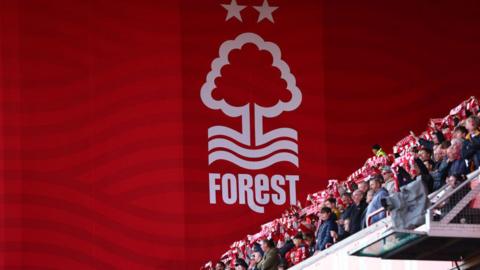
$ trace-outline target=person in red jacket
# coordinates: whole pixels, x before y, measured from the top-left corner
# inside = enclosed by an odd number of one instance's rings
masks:
[[[292,266],[297,264],[309,257],[309,247],[304,242],[302,233],[298,233],[293,239],[294,244],[295,246],[285,256],[289,266]]]

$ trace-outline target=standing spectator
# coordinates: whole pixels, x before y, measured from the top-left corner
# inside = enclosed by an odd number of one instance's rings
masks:
[[[452,140],[452,144],[447,150],[447,154],[448,162],[450,163],[449,167],[448,176],[457,175],[461,175],[463,176],[468,174],[469,172],[465,161],[461,156],[462,149],[462,145],[464,145],[461,140],[457,139],[453,139],[455,140]]]
[[[294,244],[291,238],[289,237],[288,237],[285,242],[278,250],[279,255],[281,259],[281,262],[283,262],[285,258],[287,253],[292,249],[294,248]]]
[[[368,204],[370,204],[373,199],[374,195],[375,195],[375,191],[370,189],[370,190],[367,191],[367,193],[365,201]]]
[[[248,269],[248,265],[247,264],[243,259],[239,258],[235,260],[235,270],[246,270]]]
[[[432,152],[432,150],[425,148],[419,149],[418,156],[423,163],[428,162],[433,168],[433,162],[431,158]]]
[[[259,244],[257,243],[255,243],[252,249],[252,256],[250,260],[250,265],[248,269],[251,270],[258,270],[257,265],[261,260],[263,256],[263,252]]]
[[[363,214],[365,211],[367,207],[366,203],[363,199],[364,195],[362,191],[360,190],[355,190],[352,195],[353,202],[353,206],[349,219],[349,231],[350,235],[354,234],[359,231],[361,230],[362,226]]]
[[[309,255],[310,255],[314,254],[315,250],[315,241],[314,236],[312,232],[306,232],[304,238],[306,243],[309,249]]]
[[[463,126],[456,126],[453,132],[453,139],[465,139],[468,133],[468,130]]]
[[[342,194],[341,198],[344,205],[344,211],[341,213],[340,218],[341,219],[346,219],[350,214],[351,210],[353,206],[352,196],[351,193],[346,192]]]
[[[215,266],[215,270],[225,270],[226,268],[226,267],[225,263],[224,263],[220,261],[218,262],[217,262]]]
[[[385,151],[383,150],[379,144],[374,144],[372,147],[372,151],[375,156],[380,157],[386,157],[387,155]]]
[[[431,173],[433,180],[433,191],[437,190],[442,187],[445,183],[446,178],[450,167],[446,154],[447,150],[451,145],[450,141],[444,141],[440,146],[435,149],[434,153],[435,165]]]
[[[358,184],[358,190],[362,191],[362,195],[365,197],[362,198],[365,203],[367,198],[367,193],[369,189],[369,185],[367,181],[363,181]]]
[[[257,264],[257,268],[260,270],[277,270],[278,267],[280,263],[280,258],[278,250],[275,246],[275,243],[271,240],[267,239],[263,239],[265,240],[262,240],[262,250],[264,251],[264,255],[261,261]]]
[[[445,137],[441,131],[436,131],[434,132],[432,137],[432,141],[426,140],[427,139],[417,137],[413,131],[410,131],[410,135],[425,149],[428,149],[430,152],[434,150],[434,147],[442,143],[445,139]]]
[[[391,194],[395,193],[397,189],[396,184],[397,186],[396,181],[393,175],[393,173],[390,167],[388,166],[384,166],[382,169],[381,173],[384,179],[384,183],[383,185],[386,190]]]
[[[465,185],[464,187],[457,191],[455,195],[450,197],[443,205],[441,209],[441,215],[434,217],[434,221],[439,221],[441,217],[443,217],[451,211],[466,194],[470,192],[471,189],[469,185]],[[456,188],[457,186],[465,180],[464,176],[458,175],[452,175],[447,178],[446,182],[450,187],[452,189]],[[465,218],[466,210],[470,208],[464,208],[460,213],[456,215],[454,219],[450,222],[455,223],[459,223],[461,219]]]
[[[339,219],[340,217],[340,212],[338,208],[337,209],[336,200],[334,197],[329,197],[325,202],[325,206],[331,209],[332,211],[335,215],[335,219]]]
[[[303,242],[303,237],[302,233],[296,233],[298,234],[294,236],[293,240],[294,244],[294,248],[286,255],[287,261],[289,262],[289,266],[292,266],[297,264],[309,257],[309,249],[307,245]]]
[[[374,193],[372,200],[369,204],[367,208],[366,215],[367,217],[374,212],[382,207],[381,203],[381,199],[382,199],[388,196],[388,192],[386,189],[381,186],[381,182],[380,179],[375,177],[376,178],[371,179],[369,183],[370,183],[370,188]],[[385,212],[382,212],[372,217],[372,223],[375,223],[385,217]]]
[[[468,134],[466,135],[465,140],[462,147],[462,157],[465,159],[470,161],[470,164],[474,170],[480,167],[480,132],[479,128],[480,124],[480,120],[479,117],[473,115],[466,119],[466,129],[468,130]]]
[[[343,193],[341,199],[342,197],[342,202],[344,203],[345,207],[344,211],[341,213],[340,217],[337,221],[338,227],[338,240],[342,240],[348,237],[349,233],[345,230],[345,221],[349,219],[353,208],[352,200],[351,195],[350,193]]]
[[[430,175],[431,168],[430,163],[422,161],[420,158],[415,158],[414,161],[414,166],[415,170],[417,173],[414,178],[416,180],[420,179],[425,185],[427,189],[428,194],[429,194],[434,191],[433,190],[434,184],[434,180],[431,174]]]
[[[331,234],[332,231],[337,233],[338,229],[334,216],[331,209],[327,207],[323,207],[320,212],[320,218],[322,222],[317,232],[316,241],[316,246],[315,251],[321,251],[327,248],[333,244],[334,240]]]

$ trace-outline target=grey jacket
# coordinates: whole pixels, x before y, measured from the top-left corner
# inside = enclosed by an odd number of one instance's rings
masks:
[[[271,248],[270,250],[265,253],[261,261],[257,264],[257,268],[261,270],[277,270],[278,266],[280,263],[280,258],[279,253],[277,248]]]
[[[422,224],[425,222],[425,216],[424,214],[429,205],[428,192],[424,182],[422,181],[421,177],[417,177],[417,179],[407,185],[401,187],[401,191],[392,195],[387,198],[387,202],[391,209],[391,215],[394,228],[403,229],[410,229]]]

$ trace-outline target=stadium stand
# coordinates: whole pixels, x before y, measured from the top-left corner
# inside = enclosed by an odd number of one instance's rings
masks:
[[[471,97],[452,109],[447,116],[430,120],[425,131],[418,136],[412,132],[395,145],[392,153],[385,152],[380,145],[372,145],[373,156],[367,159],[364,165],[343,181],[329,180],[326,189],[308,195],[303,206],[299,203],[287,209],[281,217],[262,225],[260,231],[233,243],[217,262],[208,262],[200,269],[281,269],[294,268],[303,269],[327,254],[329,249],[339,249],[348,245],[352,255],[400,259],[459,260],[471,251],[478,240],[473,238],[469,229],[480,227],[480,112],[477,97]],[[435,246],[437,251],[426,254],[418,251],[413,243],[423,242],[422,247]],[[375,239],[362,244],[362,239],[381,229],[382,233]],[[454,237],[456,248],[452,248],[452,243],[445,247],[449,252],[442,250],[441,242],[447,242],[448,237]],[[352,241],[359,242],[352,251]]]

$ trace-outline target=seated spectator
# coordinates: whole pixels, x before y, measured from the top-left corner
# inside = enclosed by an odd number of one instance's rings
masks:
[[[335,219],[339,219],[341,214],[338,208],[337,209],[336,200],[334,197],[329,197],[325,202],[325,206],[331,209],[332,211],[335,215]]]
[[[381,156],[385,157],[387,156],[386,152],[383,150],[379,144],[374,144],[372,147],[372,151],[374,155],[378,157],[383,157]]]
[[[465,160],[461,158],[462,144],[461,140],[455,139],[453,141],[452,139],[452,144],[447,150],[447,156],[449,164],[449,167],[448,176],[457,175],[465,175],[469,173]]]
[[[370,188],[374,193],[372,200],[367,207],[366,216],[368,216],[374,212],[382,207],[381,203],[381,199],[382,199],[388,196],[388,191],[384,188],[381,185],[380,179],[375,177],[370,180]],[[385,212],[382,212],[372,217],[372,224],[377,222],[385,217]]]
[[[469,163],[473,170],[474,170],[480,167],[480,132],[479,128],[480,124],[480,119],[476,116],[470,116],[466,121],[466,128],[468,132],[462,147],[462,157],[467,160],[469,160]]]
[[[215,266],[215,270],[225,270],[226,268],[226,267],[225,263],[224,263],[220,261],[218,262],[217,262]]]
[[[396,185],[396,181],[394,177],[393,173],[390,167],[388,166],[384,166],[382,169],[381,173],[384,179],[384,182],[383,187],[390,193],[388,194],[393,194],[397,189]]]
[[[361,230],[362,226],[363,215],[367,207],[367,202],[363,199],[364,195],[362,191],[360,190],[355,190],[352,195],[353,205],[353,207],[348,220],[349,220],[349,231],[350,235],[354,234],[359,231]]]
[[[294,236],[293,240],[294,244],[294,248],[288,253],[287,252],[286,258],[289,266],[292,266],[297,264],[309,257],[309,248],[303,241],[303,234],[301,233],[296,233],[298,234]]]
[[[262,242],[261,247],[264,252],[264,255],[261,261],[257,264],[257,268],[260,270],[275,270],[277,269],[279,264],[280,264],[280,258],[278,249],[275,247],[275,243],[271,240],[267,239],[263,239]]]
[[[248,270],[248,266],[247,264],[243,259],[239,258],[235,260],[235,270]]]
[[[331,209],[327,207],[323,207],[320,212],[320,218],[322,222],[317,232],[316,240],[316,244],[315,251],[321,251],[327,248],[333,244],[334,240],[331,234],[332,231],[337,232],[338,228],[333,214]]]

